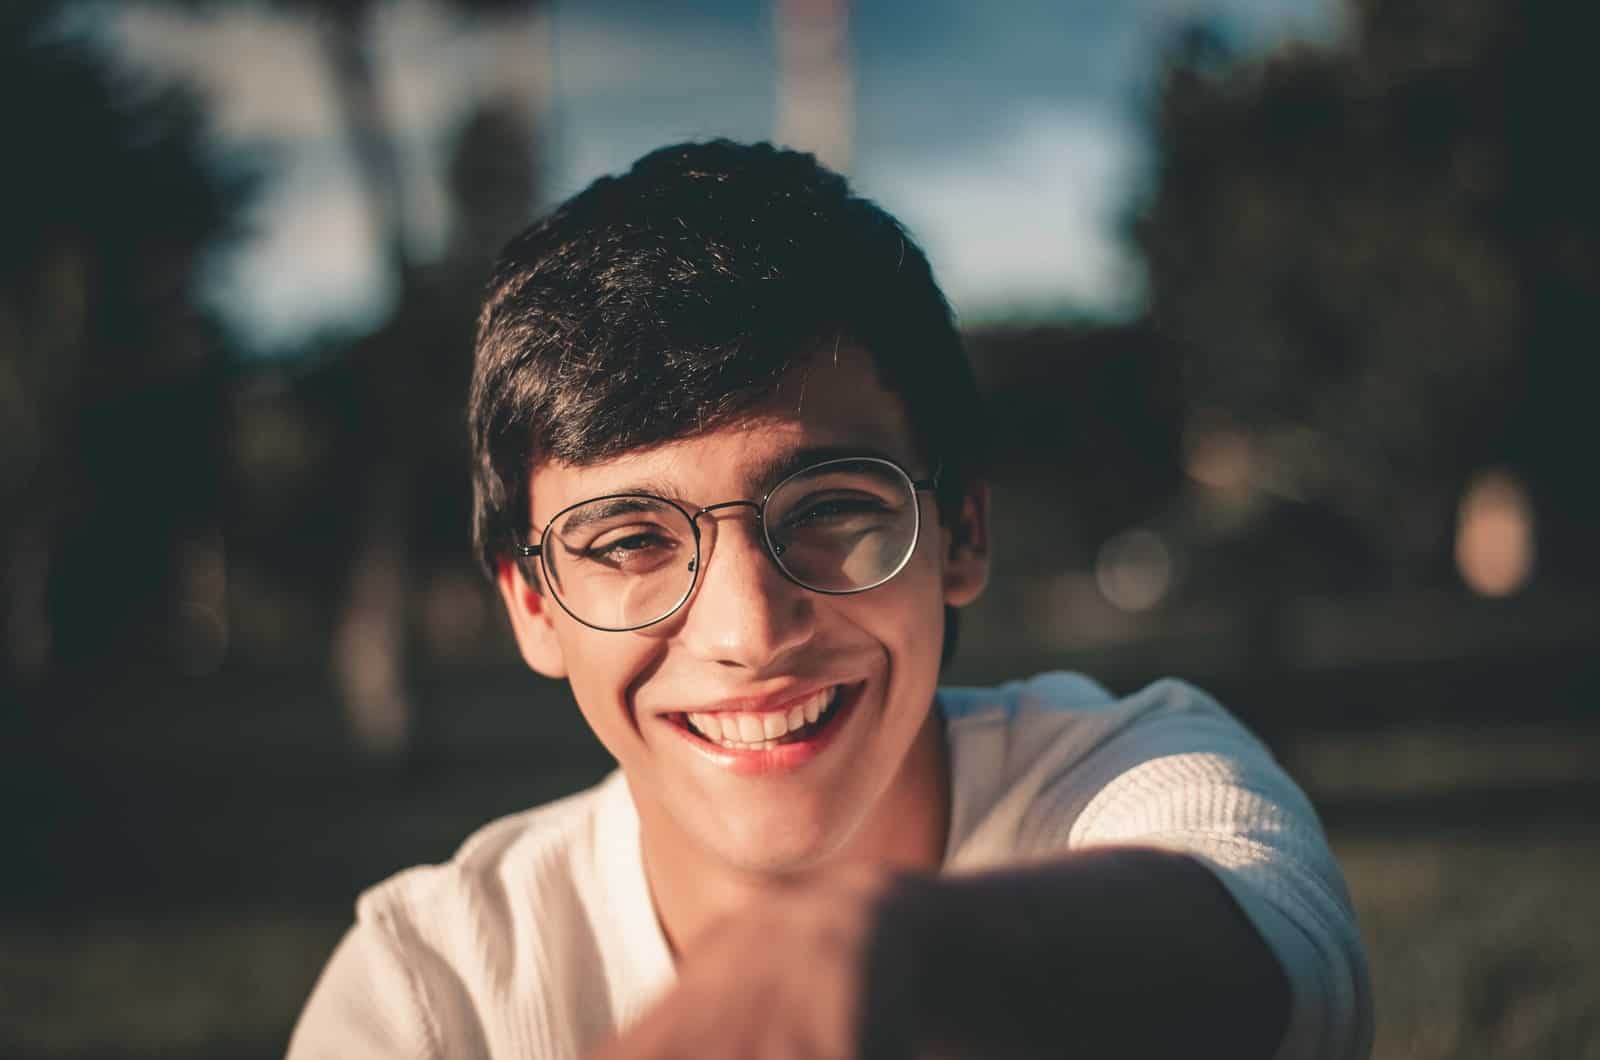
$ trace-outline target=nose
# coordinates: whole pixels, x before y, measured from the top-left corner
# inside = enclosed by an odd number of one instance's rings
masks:
[[[678,637],[694,655],[704,660],[761,673],[778,668],[790,654],[810,640],[816,630],[813,595],[786,579],[766,551],[761,529],[752,512],[736,509],[703,513],[699,521],[711,533],[702,533],[699,577],[693,596],[685,605]]]

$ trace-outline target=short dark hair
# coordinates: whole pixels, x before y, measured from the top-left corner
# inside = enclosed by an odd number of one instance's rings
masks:
[[[734,421],[769,401],[786,369],[845,336],[867,349],[886,388],[902,397],[924,456],[941,469],[940,519],[952,520],[968,486],[982,468],[987,421],[959,333],[925,256],[896,220],[806,153],[720,140],[664,147],[639,159],[624,175],[599,179],[512,240],[501,254],[479,315],[468,417],[474,465],[474,542],[479,559],[492,579],[497,564],[530,529],[528,484],[535,461],[590,464]]]

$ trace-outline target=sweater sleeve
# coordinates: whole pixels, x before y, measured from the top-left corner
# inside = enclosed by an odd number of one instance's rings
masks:
[[[1162,681],[1127,700],[1132,716],[1128,725],[1081,761],[1041,798],[1027,844],[1037,850],[1140,843],[1187,854],[1214,873],[1278,959],[1290,984],[1292,1009],[1279,1056],[1280,1060],[1360,1060],[1370,1054],[1373,1032],[1373,1006],[1368,969],[1347,888],[1310,803],[1259,742],[1205,694],[1179,681]]]
[[[381,921],[360,920],[345,934],[316,983],[290,1039],[286,1060],[439,1060],[443,1055],[414,970],[408,967]]]

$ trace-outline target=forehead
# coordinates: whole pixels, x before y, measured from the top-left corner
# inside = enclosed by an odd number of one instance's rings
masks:
[[[840,455],[878,455],[897,461],[916,474],[925,474],[905,400],[882,386],[870,355],[850,340],[841,340],[837,346],[825,347],[786,373],[769,401],[730,423],[592,464],[541,463],[533,470],[531,495],[533,523],[539,525],[566,505],[609,493],[648,492],[699,504],[758,495],[798,464]]]

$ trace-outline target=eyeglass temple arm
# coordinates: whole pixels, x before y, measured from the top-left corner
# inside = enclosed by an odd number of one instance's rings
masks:
[[[527,544],[519,543],[514,546],[513,550],[515,555],[525,558],[530,557],[536,557],[540,555],[542,546],[538,544]]]

